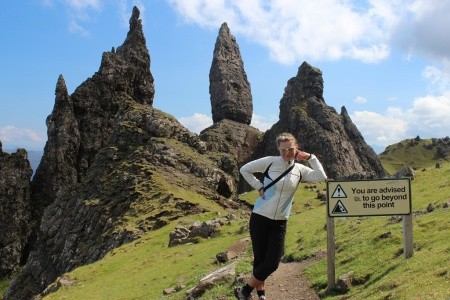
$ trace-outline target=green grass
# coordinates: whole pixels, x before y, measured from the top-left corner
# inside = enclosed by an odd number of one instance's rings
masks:
[[[432,139],[421,139],[416,138],[414,139],[407,139],[398,143],[388,146],[384,152],[380,154],[380,158],[383,163],[383,166],[389,174],[394,175],[398,170],[409,166],[418,169],[433,167],[439,162],[443,162],[443,158],[437,158],[437,148],[432,146],[433,142]]]
[[[0,300],[3,299],[2,294],[3,296],[4,292],[6,292],[7,289],[10,282],[11,281],[7,278],[6,278],[2,280],[0,280]]]

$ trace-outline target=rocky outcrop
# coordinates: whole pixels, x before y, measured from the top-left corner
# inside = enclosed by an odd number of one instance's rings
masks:
[[[102,60],[98,72],[81,84],[72,95],[69,95],[62,74],[58,79],[56,87],[54,109],[47,119],[47,130],[48,140],[45,146],[43,156],[34,176],[31,185],[32,220],[34,225],[29,241],[29,248],[34,250],[39,234],[39,225],[45,209],[59,197],[67,193],[74,186],[82,182],[99,151],[108,144],[114,129],[116,115],[127,100],[147,106],[152,106],[154,94],[153,78],[150,72],[150,57],[142,29],[139,10],[135,7],[130,20],[130,29],[124,43],[115,50],[103,53]]]
[[[199,238],[210,238],[217,237],[220,232],[220,228],[225,225],[229,225],[232,218],[232,214],[224,218],[217,218],[212,220],[201,222],[197,221],[187,227],[181,225],[177,226],[174,230],[170,232],[169,237],[169,241],[168,246],[171,247],[184,244],[191,243],[197,243]]]
[[[119,46],[116,51],[103,53],[101,64],[97,73],[79,86],[71,96],[69,96],[62,76],[58,79],[55,104],[52,114],[47,118],[48,138],[44,151],[43,158],[34,177],[32,185],[32,199],[37,212],[41,213],[45,207],[54,201],[55,197],[61,188],[68,187],[82,180],[99,150],[106,145],[113,131],[114,119],[124,99],[129,98],[138,103],[152,106],[154,94],[153,76],[150,72],[150,57],[142,29],[139,10],[135,6],[130,21],[130,29],[123,45]],[[36,219],[40,218],[39,214]]]
[[[262,134],[259,130],[251,126],[226,119],[224,119],[214,124],[200,133],[201,140],[205,142],[208,151],[219,152],[222,154],[215,157],[216,163],[219,168],[228,174],[231,175],[234,181],[234,185],[239,186],[239,169],[243,164],[252,154],[255,148],[260,141]],[[232,196],[232,191],[223,191],[229,195],[227,196]]]
[[[299,142],[301,148],[308,152],[315,153],[322,163],[329,178],[336,179],[381,178],[386,174],[375,152],[369,147],[343,107],[340,115],[331,107],[326,104],[323,95],[323,84],[322,71],[304,62],[299,68],[296,76],[288,80],[283,97],[280,102],[280,120],[271,127],[265,134],[263,140],[258,146],[251,160],[266,155],[278,155],[275,139],[280,132],[290,132],[295,135]]]
[[[231,33],[226,23],[223,23],[221,27],[216,41],[211,69],[209,75],[210,85],[209,89],[211,101],[213,123],[226,119],[249,125],[252,117],[253,109],[251,90],[243,65],[243,61],[235,38]]]
[[[27,157],[27,152],[23,149],[19,149],[14,153],[10,154],[2,152],[2,144],[0,141],[0,226],[1,230],[0,239],[0,279],[11,274],[20,264],[30,231],[30,179],[32,174],[32,170]]]

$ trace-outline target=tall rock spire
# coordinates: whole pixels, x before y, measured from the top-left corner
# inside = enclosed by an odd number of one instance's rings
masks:
[[[133,79],[130,83],[132,84],[127,92],[136,102],[152,105],[154,96],[154,80],[150,70],[151,59],[146,44],[146,40],[143,32],[141,20],[139,19],[140,13],[139,8],[133,7],[132,15],[129,21],[130,29],[124,42],[121,46],[118,47],[115,53],[130,64],[133,69]],[[126,76],[127,74],[122,74]]]
[[[72,101],[68,93],[64,78],[60,75],[57,82],[55,92],[55,104],[52,112],[46,119],[48,139],[44,149],[44,153],[32,183],[32,199],[34,219],[39,219],[45,207],[53,202],[58,192],[62,189],[77,183],[77,157],[80,140],[80,135]]]
[[[216,123],[224,119],[231,120],[249,125],[251,121],[253,110],[251,90],[244,68],[238,45],[235,38],[231,33],[226,23],[223,23],[221,27],[216,41],[211,69],[209,75],[210,84],[209,89],[211,101],[213,122]]]

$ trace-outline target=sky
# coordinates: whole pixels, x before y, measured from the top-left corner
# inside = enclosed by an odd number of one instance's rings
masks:
[[[253,116],[251,125],[265,131],[279,120],[279,103],[289,79],[296,76],[299,66],[305,61],[323,72],[325,102],[339,113],[344,106],[367,143],[378,153],[390,145],[409,138],[441,138],[450,136],[450,0],[244,0],[22,0],[3,2],[0,17],[0,137],[4,150],[19,147],[29,150],[42,150],[47,139],[46,119],[53,109],[58,75],[63,74],[70,95],[99,69],[102,53],[122,44],[129,29],[129,20],[133,6],[140,8],[144,32],[151,59],[150,70],[154,78],[155,90],[154,107],[172,115],[193,132],[198,133],[212,124],[209,84],[209,75],[215,43],[221,24],[226,22],[238,44],[253,97]]]

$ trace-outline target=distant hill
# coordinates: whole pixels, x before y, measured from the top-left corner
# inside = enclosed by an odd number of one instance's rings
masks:
[[[421,168],[434,167],[436,164],[450,159],[450,137],[441,138],[421,139],[418,135],[416,138],[410,139],[406,139],[398,143],[388,146],[385,151],[378,155],[384,167],[388,173],[392,174],[405,167],[410,166],[417,169]]]

